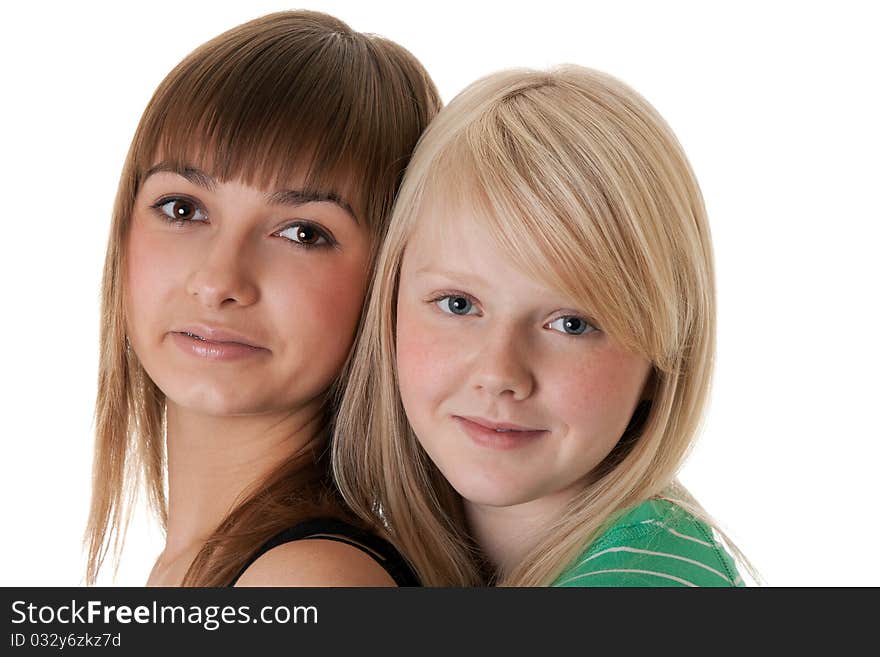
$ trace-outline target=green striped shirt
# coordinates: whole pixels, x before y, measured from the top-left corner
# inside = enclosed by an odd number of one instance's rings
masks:
[[[637,505],[623,515],[559,576],[552,586],[578,587],[583,586],[648,587],[667,586],[745,586],[729,553],[715,541],[708,526],[669,501],[652,499]]]

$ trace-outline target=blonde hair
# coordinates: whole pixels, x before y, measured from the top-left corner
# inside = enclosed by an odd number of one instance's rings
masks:
[[[118,560],[132,506],[142,484],[163,528],[166,524],[164,395],[147,375],[127,341],[124,308],[125,242],[139,185],[159,157],[173,167],[200,166],[220,180],[238,179],[260,187],[278,186],[304,171],[306,190],[334,189],[341,180],[356,180],[350,201],[367,223],[377,252],[403,172],[420,134],[440,108],[439,95],[424,68],[407,50],[381,37],[355,32],[340,20],[319,12],[293,11],[270,14],[231,29],[190,53],[161,83],[144,111],[125,161],[116,198],[103,275],[99,373],[92,500],[86,536],[88,559],[86,582],[93,583],[111,545]],[[262,541],[311,510],[333,507],[334,493],[327,493],[329,465],[319,463],[329,432],[325,430],[320,441],[286,461],[231,512],[197,556],[184,581],[189,584],[214,585],[228,583],[242,563]]]
[[[420,140],[399,193],[386,240],[377,262],[377,272],[332,440],[334,475],[346,502],[364,518],[378,515],[428,585],[476,585],[496,577],[501,585],[548,585],[625,509],[652,497],[667,497],[711,524],[711,520],[675,478],[697,434],[709,392],[715,354],[715,290],[710,232],[700,191],[682,148],[661,116],[637,92],[606,74],[576,66],[564,66],[551,71],[513,70],[490,75],[469,86],[440,113]],[[398,391],[395,363],[395,307],[401,260],[424,204],[445,196],[470,201],[501,249],[521,268],[591,311],[610,338],[653,363],[644,396],[651,400],[648,415],[621,439],[605,460],[591,473],[590,482],[559,517],[551,519],[545,537],[512,572],[489,573],[467,529],[459,497],[426,455],[407,422]]]

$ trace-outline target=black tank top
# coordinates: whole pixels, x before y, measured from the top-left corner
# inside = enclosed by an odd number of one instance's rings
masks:
[[[398,586],[421,586],[418,578],[407,562],[389,542],[373,534],[340,520],[331,518],[322,518],[304,521],[275,535],[263,544],[247,561],[229,585],[234,586],[246,569],[265,553],[277,546],[297,540],[308,539],[332,540],[345,543],[361,550],[370,556],[391,576]]]

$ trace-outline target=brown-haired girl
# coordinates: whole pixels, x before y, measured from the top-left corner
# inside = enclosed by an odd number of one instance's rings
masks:
[[[118,189],[104,271],[93,497],[87,534],[88,556],[87,582],[94,583],[110,545],[120,548],[134,497],[142,484],[166,531],[166,542],[147,583],[157,585],[377,585],[413,583],[407,567],[393,549],[348,515],[329,482],[325,454],[334,398],[357,326],[371,267],[403,171],[418,138],[440,105],[437,92],[425,71],[410,53],[387,39],[355,32],[341,21],[314,11],[274,13],[233,28],[190,53],[161,83],[142,116],[125,163]]]

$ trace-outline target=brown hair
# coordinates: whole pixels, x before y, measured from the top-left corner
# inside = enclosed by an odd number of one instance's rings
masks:
[[[338,187],[341,180],[355,181],[349,201],[369,227],[375,250],[385,230],[396,191],[417,139],[441,105],[438,94],[426,71],[408,51],[387,39],[354,31],[341,21],[316,11],[292,11],[271,14],[233,28],[199,47],[174,68],[159,86],[145,110],[130,147],[118,187],[103,274],[99,372],[92,500],[86,536],[88,555],[86,582],[94,583],[111,543],[118,559],[135,496],[144,483],[151,506],[164,526],[167,520],[165,476],[165,397],[146,373],[127,342],[124,309],[125,241],[138,188],[158,158],[174,167],[198,166],[220,180],[238,179],[264,188],[282,184],[296,174],[304,176],[307,191]],[[220,585],[228,583],[257,546],[277,531],[320,509],[340,509],[329,483],[323,456],[327,434],[325,430],[317,441],[282,464],[229,514],[198,554],[184,580],[185,585]],[[341,376],[328,391],[328,401],[335,395]]]

